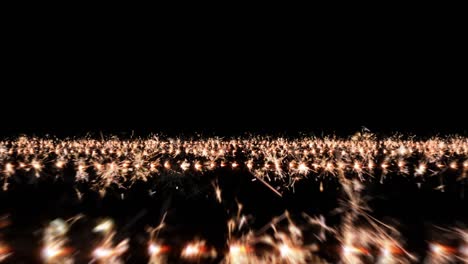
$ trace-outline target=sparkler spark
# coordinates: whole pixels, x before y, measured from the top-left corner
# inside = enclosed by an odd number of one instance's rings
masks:
[[[69,230],[70,226],[83,216],[79,215],[65,221],[61,219],[57,219],[51,222],[45,229],[43,239],[44,247],[41,254],[44,261],[49,264],[73,264],[74,261],[70,254],[72,252],[70,248],[66,247],[68,240],[66,236]]]
[[[107,264],[122,264],[124,263],[121,257],[129,248],[129,240],[125,239],[116,245],[114,246],[114,241],[115,234],[113,220],[107,219],[100,222],[93,230],[93,232],[101,233],[103,236],[102,241],[98,247],[93,251],[93,257],[98,263]]]
[[[182,251],[181,256],[183,259],[198,260],[208,258],[215,258],[217,254],[214,248],[210,248],[206,246],[206,242],[203,240],[196,240],[198,241],[191,242],[186,245]]]
[[[12,254],[11,250],[8,246],[3,244],[3,243],[0,242],[0,262],[4,261],[6,259]]]
[[[158,240],[158,236],[161,229],[165,228],[165,224],[164,222],[166,218],[167,214],[168,213],[165,213],[162,218],[160,224],[155,228],[153,228],[149,229],[150,237],[148,248],[148,253],[150,257],[148,264],[162,264],[166,263],[166,257],[164,254],[169,251],[169,247],[164,245]]]

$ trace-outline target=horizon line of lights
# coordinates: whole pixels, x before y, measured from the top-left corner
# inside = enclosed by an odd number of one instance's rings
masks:
[[[67,168],[75,172],[75,180],[80,182],[93,181],[98,188],[104,188],[113,183],[121,184],[148,180],[161,174],[170,173],[184,174],[191,173],[202,173],[219,169],[246,170],[264,182],[274,182],[285,188],[293,187],[295,182],[312,175],[319,178],[336,177],[357,177],[360,181],[371,180],[377,177],[383,183],[387,174],[394,173],[405,176],[426,177],[440,175],[446,172],[458,173],[458,180],[468,179],[468,138],[459,137],[437,138],[426,140],[403,140],[396,138],[347,140],[307,138],[287,140],[281,138],[267,139],[258,137],[226,140],[211,138],[195,140],[165,140],[156,138],[148,139],[121,140],[117,139],[101,140],[83,139],[67,140],[32,138],[22,138],[0,141],[0,178],[3,178],[3,190],[8,190],[9,178],[18,173],[28,173],[38,178],[50,176],[61,176]]]

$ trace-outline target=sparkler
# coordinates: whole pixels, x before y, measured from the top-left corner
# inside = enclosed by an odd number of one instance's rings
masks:
[[[149,264],[161,264],[166,263],[167,260],[165,255],[164,255],[168,250],[169,252],[169,247],[155,243],[150,243],[148,247],[148,252],[150,257]]]
[[[369,214],[371,210],[361,196],[361,192],[364,188],[359,181],[355,180],[350,181],[342,176],[341,182],[347,198],[343,203],[342,209],[345,213],[339,236],[342,244],[342,259],[343,263],[356,264],[365,263],[363,259],[374,259],[376,263],[395,264],[403,264],[418,260],[415,256],[404,249],[401,240],[399,232],[394,228],[380,221]],[[367,224],[365,228],[361,227],[357,224],[358,220],[364,219]],[[369,248],[376,247],[381,251],[377,254],[371,254]]]
[[[227,244],[229,247],[228,251],[225,255],[223,262],[225,264],[234,264],[249,263],[253,264],[259,262],[258,256],[255,254],[253,246],[256,240],[253,233],[249,232],[245,234],[236,235],[243,232],[244,228],[247,228],[247,217],[242,214],[243,205],[237,202],[237,214],[233,218],[229,220],[227,224],[228,230],[228,237]]]
[[[100,233],[103,235],[102,241],[98,247],[93,251],[93,260],[95,260],[99,263],[106,264],[124,264],[123,260],[120,258],[128,249],[128,239],[126,239],[114,246],[114,237],[116,233],[114,229],[114,224],[112,220],[107,219],[100,222],[93,230],[93,232]]]
[[[438,229],[442,230],[447,234],[452,236],[452,238],[458,241],[459,245],[458,247],[451,245],[451,246],[443,244],[439,242],[434,242],[430,243],[429,247],[429,251],[425,263],[432,264],[439,263],[443,264],[454,263],[458,263],[459,260],[463,263],[468,263],[468,231],[458,228],[450,229],[438,227]]]
[[[233,264],[248,263],[252,264],[269,263],[281,263],[296,264],[309,263],[312,261],[319,264],[324,262],[312,253],[318,250],[317,244],[304,245],[302,233],[300,229],[292,220],[288,212],[274,219],[263,228],[256,232],[248,229],[247,221],[247,217],[242,214],[242,205],[238,203],[238,211],[236,216],[232,219],[228,221],[228,239],[227,243],[229,248],[222,263],[229,264]],[[258,245],[266,245],[272,250],[262,251],[256,250]],[[280,224],[286,220],[286,228],[281,228]],[[274,233],[266,233],[271,229]]]
[[[72,249],[66,246],[68,240],[66,236],[68,232],[71,225],[83,216],[77,216],[65,221],[61,219],[57,219],[51,222],[45,229],[43,239],[44,246],[42,250],[42,257],[45,263],[50,264],[73,264],[74,262],[73,258],[71,257]]]
[[[4,244],[0,242],[0,262],[1,262],[8,258],[12,253],[11,254],[11,249],[6,245],[4,245]]]
[[[216,250],[207,246],[205,241],[203,240],[195,240],[195,241],[188,243],[184,248],[181,253],[181,257],[185,259],[194,261],[198,262],[199,260],[204,259],[214,258],[218,255],[217,254]]]
[[[165,213],[162,218],[160,224],[156,228],[150,229],[149,228],[150,237],[148,245],[148,253],[150,258],[148,264],[162,264],[166,263],[167,259],[165,255],[169,250],[169,246],[163,245],[162,241],[160,241],[158,237],[160,230],[164,228],[165,227],[165,223],[164,222],[167,215],[167,213]]]
[[[456,252],[454,248],[446,246],[439,244],[431,244],[430,247],[430,252],[429,257],[426,262],[426,263],[431,264],[442,263],[440,264],[447,263],[454,263],[457,257],[453,254]]]
[[[240,244],[233,244],[229,246],[229,251],[227,254],[226,258],[225,263],[234,264],[249,263],[253,263],[253,261],[252,260],[256,257],[252,255],[253,251],[248,245]]]

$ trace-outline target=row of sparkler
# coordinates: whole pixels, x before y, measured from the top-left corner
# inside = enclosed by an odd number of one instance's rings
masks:
[[[304,245],[302,241],[302,233],[285,212],[283,216],[275,218],[271,227],[275,232],[274,236],[264,235],[254,238],[252,232],[238,240],[231,240],[228,249],[220,263],[233,264],[288,263],[294,264],[304,263],[329,263],[315,254],[320,250],[318,244]],[[415,263],[421,260],[404,250],[396,239],[390,235],[382,233],[380,228],[373,231],[366,229],[359,229],[351,230],[351,226],[344,228],[343,246],[340,251],[340,263],[379,263],[383,264],[404,263]],[[73,222],[79,220],[80,216],[67,220],[57,219],[49,223],[43,233],[43,247],[41,253],[42,263],[51,264],[74,264],[75,251],[67,245],[68,241],[67,234]],[[94,227],[93,231],[102,234],[101,242],[91,253],[89,263],[116,264],[125,263],[124,256],[129,249],[129,239],[116,242],[114,238],[116,233],[113,220],[104,220]],[[431,243],[424,264],[465,263],[468,259],[468,232],[460,229],[447,230],[456,234],[461,242],[460,247],[447,246],[439,243]],[[218,257],[218,253],[213,247],[209,247],[205,240],[198,240],[187,243],[180,253],[180,258],[187,262],[202,263]],[[157,237],[157,233],[165,225],[163,224],[158,227],[150,230],[151,235],[147,248],[147,264],[160,264],[167,263],[167,256],[173,249],[168,245],[164,245]],[[309,223],[320,227],[322,233],[320,239],[325,239],[324,233],[335,233],[336,230],[326,225],[322,218],[309,218]],[[14,252],[5,243],[0,243],[0,263],[13,256]],[[278,221],[286,219],[289,223],[286,232],[275,230]],[[263,243],[270,246],[270,250],[262,253],[255,252],[255,243]],[[377,246],[377,251],[372,249]]]
[[[353,264],[376,263],[384,264],[425,263],[429,264],[464,263],[468,262],[468,230],[461,228],[439,229],[452,235],[459,245],[451,246],[435,242],[429,244],[428,254],[423,258],[405,250],[404,241],[397,229],[373,217],[365,199],[360,195],[364,187],[358,180],[340,179],[345,197],[342,201],[342,206],[336,211],[342,213],[343,219],[339,226],[328,226],[323,216],[312,217],[306,214],[301,215],[306,224],[299,226],[287,212],[276,218],[259,230],[250,230],[249,225],[250,217],[242,213],[242,204],[237,204],[237,214],[227,222],[228,236],[226,243],[228,248],[227,252],[220,252],[210,246],[203,240],[196,240],[189,243],[181,250],[179,256],[187,262],[204,263],[216,259],[225,264],[243,264],[280,263],[300,264],[311,263],[328,263],[321,254],[322,246],[331,236],[339,242],[340,250],[335,254],[339,256],[339,263]],[[48,264],[75,264],[75,255],[73,249],[67,246],[68,241],[67,234],[72,224],[80,220],[82,215],[66,220],[56,219],[48,224],[43,233],[42,261]],[[100,221],[92,231],[102,235],[102,239],[91,254],[89,263],[116,264],[125,263],[125,255],[129,250],[129,238],[117,242],[115,225],[111,219]],[[147,263],[154,264],[168,263],[168,254],[174,255],[174,249],[161,238],[160,233],[167,225],[165,221],[166,213],[158,227],[148,229],[150,235],[147,249],[148,259]],[[5,244],[0,241],[0,262],[9,258],[14,252]],[[306,243],[302,232],[309,228],[313,228],[316,242]]]
[[[355,176],[361,181],[377,179],[383,182],[388,173],[421,177],[440,175],[448,170],[457,173],[459,181],[468,178],[468,138],[460,137],[434,138],[426,140],[404,139],[394,137],[377,140],[371,135],[364,135],[358,138],[343,139],[325,138],[308,138],[292,139],[255,137],[243,139],[225,139],[213,138],[190,140],[153,138],[124,140],[116,139],[101,140],[87,139],[62,140],[21,137],[17,139],[0,141],[0,177],[3,176],[3,190],[8,190],[9,178],[18,173],[28,173],[39,178],[49,175],[58,176],[67,168],[73,168],[76,181],[89,182],[100,191],[113,184],[122,185],[140,180],[145,181],[162,173],[201,173],[219,168],[246,169],[263,182],[274,180],[279,185],[271,190],[293,187],[295,182],[311,175],[318,177],[337,176]],[[444,190],[443,178],[439,189]]]

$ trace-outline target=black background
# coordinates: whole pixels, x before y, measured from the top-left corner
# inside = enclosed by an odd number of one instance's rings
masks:
[[[350,134],[365,126],[373,131],[382,133],[401,132],[428,135],[455,133],[466,133],[466,77],[463,68],[465,54],[457,34],[450,34],[434,27],[431,32],[417,33],[379,29],[342,32],[309,38],[291,31],[286,38],[279,38],[279,33],[287,33],[286,29],[257,35],[219,31],[218,34],[185,32],[177,37],[159,37],[152,39],[140,32],[123,37],[132,32],[128,29],[103,35],[65,30],[58,34],[52,30],[37,31],[28,29],[29,39],[9,38],[3,57],[0,127],[3,135],[31,134],[80,135],[102,131],[106,133],[145,135],[152,132],[165,132],[171,134],[201,132],[220,135],[238,135],[244,132],[293,134],[297,132]]]

